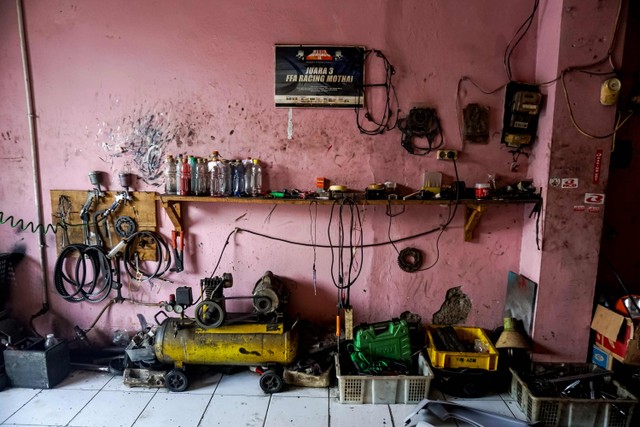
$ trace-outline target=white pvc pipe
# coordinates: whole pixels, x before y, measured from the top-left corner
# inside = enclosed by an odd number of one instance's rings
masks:
[[[43,314],[48,307],[48,281],[46,269],[46,250],[44,225],[42,207],[42,190],[40,180],[39,166],[38,143],[36,124],[36,117],[33,105],[33,96],[30,65],[25,31],[22,0],[16,0],[16,4],[18,19],[18,26],[23,69],[26,96],[27,110],[32,161],[32,168],[34,189],[35,207],[37,215],[38,233],[38,240],[40,252],[40,264],[42,275],[42,298],[43,308],[39,314]]]

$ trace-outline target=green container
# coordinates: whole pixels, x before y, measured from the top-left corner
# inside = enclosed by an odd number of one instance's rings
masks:
[[[383,359],[399,361],[410,365],[412,358],[411,344],[409,326],[405,319],[382,322],[369,325],[365,324],[356,328],[355,335],[353,343],[356,351],[360,352],[370,360]]]

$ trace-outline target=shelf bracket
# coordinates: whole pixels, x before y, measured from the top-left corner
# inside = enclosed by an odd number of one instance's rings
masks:
[[[486,211],[487,207],[484,205],[480,205],[473,204],[469,205],[466,205],[465,211],[465,215],[464,238],[465,242],[469,242],[473,240],[473,233],[482,215]]]
[[[173,225],[175,231],[180,232],[182,231],[181,218],[181,202],[174,200],[166,200],[162,199],[162,205]]]

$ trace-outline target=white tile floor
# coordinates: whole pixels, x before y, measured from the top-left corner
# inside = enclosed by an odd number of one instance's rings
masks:
[[[258,384],[258,374],[246,370],[232,375],[213,374],[193,381],[186,392],[172,393],[163,388],[131,388],[123,384],[122,377],[92,371],[75,371],[58,386],[47,390],[18,388],[9,388],[0,393],[0,426],[71,426],[75,427],[126,426],[177,426],[273,427],[288,426],[319,427],[382,426],[387,427],[402,426],[404,418],[415,409],[415,405],[347,405],[339,403],[337,388],[312,388],[290,387],[278,394],[264,395]],[[430,398],[457,402],[522,420],[526,418],[515,403],[507,394],[491,395],[476,399],[460,399],[445,395],[431,387]],[[430,419],[435,426],[456,426],[455,422],[444,423]]]

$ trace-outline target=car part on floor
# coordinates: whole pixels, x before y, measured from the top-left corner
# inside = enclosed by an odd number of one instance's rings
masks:
[[[472,408],[456,403],[424,399],[418,404],[413,412],[404,419],[404,426],[409,427],[428,427],[434,425],[427,421],[428,414],[435,415],[439,420],[444,421],[451,419],[459,420],[470,424],[477,427],[519,427],[536,426],[542,424],[536,423],[530,423],[483,410]]]

